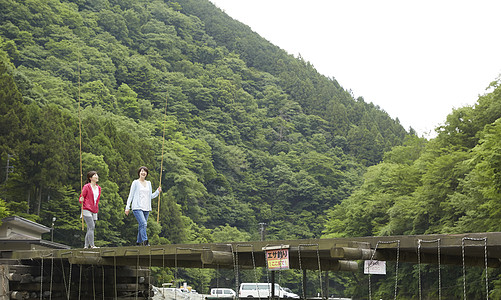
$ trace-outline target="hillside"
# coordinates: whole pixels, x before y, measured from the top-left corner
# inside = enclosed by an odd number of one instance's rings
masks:
[[[322,226],[316,222],[326,209],[346,198],[358,183],[364,167],[379,162],[384,152],[401,143],[406,135],[405,130],[378,107],[353,98],[333,79],[322,76],[307,62],[289,55],[223,13],[207,1],[166,2],[158,1],[100,1],[96,2],[46,1],[17,2],[2,0],[0,33],[2,37],[3,72],[12,87],[7,92],[16,94],[4,98],[2,115],[15,114],[22,121],[2,134],[2,165],[6,165],[7,154],[13,155],[9,163],[15,168],[10,176],[19,180],[3,183],[7,202],[25,203],[21,211],[38,216],[42,222],[54,213],[50,204],[64,198],[63,194],[79,190],[79,154],[78,108],[82,108],[82,144],[84,171],[92,168],[104,172],[103,183],[117,207],[124,202],[136,167],[146,164],[159,175],[164,107],[167,100],[165,167],[162,184],[167,191],[165,205],[182,217],[208,228],[228,225],[255,235],[257,222],[269,223],[269,233],[279,237],[293,236],[304,237],[318,236]],[[165,232],[159,234],[171,241],[181,241],[181,228],[178,236]],[[297,230],[282,233],[284,220],[289,220]],[[172,224],[168,219],[160,224]]]
[[[136,220],[123,214],[131,182],[136,178],[138,166],[146,165],[151,171],[148,178],[154,186],[161,183],[164,192],[160,200],[160,222],[156,224],[157,204],[155,199],[147,231],[152,243],[211,242],[259,239],[259,223],[266,223],[267,239],[317,238],[322,235],[328,210],[348,198],[361,183],[366,168],[380,162],[386,152],[413,136],[383,110],[361,98],[356,99],[334,79],[319,74],[309,62],[288,54],[250,30],[247,26],[232,19],[206,0],[189,1],[45,0],[22,1],[0,0],[0,165],[9,167],[0,170],[0,216],[17,214],[50,226],[52,218],[56,217],[54,240],[77,247],[82,247],[78,198],[81,186],[80,161],[84,180],[87,170],[98,170],[102,189],[96,243],[103,247],[135,244]]]
[[[437,128],[437,137],[430,141],[415,137],[386,153],[382,162],[368,168],[362,185],[340,204],[329,209],[324,237],[435,234],[448,234],[478,232],[501,232],[501,204],[500,200],[501,148],[501,82],[499,78],[490,84],[488,92],[480,97],[475,105],[454,109],[447,117],[443,126]],[[463,279],[460,267],[443,269],[447,275],[440,279],[436,277],[437,267],[422,269],[423,285],[427,287],[430,297],[436,296],[439,280],[447,290],[446,298],[457,299],[463,297],[463,292],[457,283],[467,279],[469,283],[468,298],[484,298],[486,289],[480,289],[480,278],[489,277],[489,297],[499,298],[501,294],[501,273],[499,269],[489,269],[488,274],[481,268],[470,268],[467,278]],[[402,281],[399,298],[412,297],[415,293],[416,278],[407,275]],[[380,298],[387,298],[393,295],[393,279],[391,275],[380,282],[376,295]],[[357,298],[367,295],[367,289],[361,288],[355,279],[348,286],[347,294]],[[403,265],[399,271],[403,274],[415,274],[416,266]]]

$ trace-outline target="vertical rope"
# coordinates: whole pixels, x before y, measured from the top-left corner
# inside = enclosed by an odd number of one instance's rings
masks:
[[[71,274],[73,270],[73,265],[74,264],[70,263],[70,267],[68,273],[69,273],[68,276],[69,277],[68,280],[68,300],[70,300],[71,290]]]
[[[301,276],[302,280],[301,281],[302,285],[301,283],[303,298],[304,299],[306,299],[306,293],[304,287],[304,273],[302,269],[301,256],[301,248],[302,244],[298,245],[298,249],[299,263],[299,268],[301,272],[302,275]]]
[[[418,239],[418,270],[419,280],[418,284],[419,288],[419,299],[422,299],[422,286],[421,282],[422,280],[420,268],[421,266],[421,256],[420,252],[422,243],[437,243],[437,250],[438,272],[438,299],[441,300],[441,266],[440,247],[440,243],[441,239],[427,240]]]
[[[80,195],[82,194],[83,184],[83,177],[82,158],[82,134],[81,113],[81,106],[80,102],[81,98],[80,93],[80,87],[81,81],[80,83],[81,78],[80,73],[80,53],[78,56],[77,72],[78,74],[78,108],[79,130],[79,149],[80,171],[80,186],[81,188]],[[81,213],[81,224],[82,232],[84,229],[83,208],[83,202],[82,200]]]
[[[396,240],[392,241],[378,241],[376,244],[374,251],[371,256],[370,262],[368,267],[369,271],[369,275],[368,279],[369,283],[369,300],[372,300],[371,279],[370,266],[373,260],[378,248],[379,244],[392,244],[396,243],[397,245],[396,259],[395,276],[394,297],[395,300],[397,299],[398,278],[399,255],[400,247],[400,240]]]
[[[238,292],[239,288],[239,273],[238,256],[238,245],[239,247],[238,243],[235,248],[235,264],[234,262],[235,268],[235,281],[236,289]]]
[[[44,273],[43,266],[44,261],[43,259],[43,255],[41,255],[41,266],[40,283],[40,299],[42,300],[43,296],[43,271]]]
[[[442,298],[441,285],[442,287],[441,278],[441,251],[440,247],[441,245],[441,241],[442,240],[438,239],[437,243],[437,247],[438,265],[438,273],[439,281],[438,285],[439,291],[439,300],[443,299]]]
[[[162,283],[165,282],[164,274],[166,274],[165,267],[165,248],[163,249],[162,260],[162,267],[163,271],[162,276]],[[162,296],[163,294],[163,299],[165,299],[165,291],[162,285],[162,292],[163,290]]]
[[[165,137],[165,130],[167,114],[167,113],[168,93],[167,91],[166,96],[165,106],[164,115],[163,132],[162,145],[160,173],[159,185],[160,187],[162,182],[163,162],[164,149]],[[157,223],[159,223],[160,209],[161,197],[161,193],[159,193],[158,201],[157,216]]]
[[[92,277],[92,281],[93,295],[93,299],[95,300],[96,298],[95,280],[95,276],[94,265],[91,266]]]
[[[259,282],[258,277],[258,275],[255,261],[254,250],[254,245],[251,245],[252,249],[251,247],[251,253],[253,265],[253,268],[256,282]],[[258,289],[258,296],[259,294],[259,287]],[[275,295],[272,295],[272,300],[274,296]]]
[[[103,255],[105,253],[112,252],[114,253],[113,257],[114,275],[114,290],[115,294],[114,299],[117,299],[117,283],[116,264],[116,251],[114,250],[104,250],[102,251]],[[103,300],[104,298],[104,266],[103,264]]]
[[[69,263],[69,273],[68,290],[67,299],[70,300],[71,290],[71,285],[72,269],[72,263]]]
[[[53,284],[52,286],[53,279],[54,263],[54,250],[52,250],[51,257],[51,267],[50,284],[50,290],[49,288],[50,295],[50,299],[52,299],[52,290]]]
[[[418,239],[417,255],[418,257],[418,290],[419,300],[423,299],[422,298],[422,294],[421,279],[421,256],[420,252],[422,239]]]
[[[462,262],[463,280],[463,299],[466,300],[466,281],[465,264],[465,238],[463,238],[462,241]]]
[[[485,266],[485,275],[486,293],[486,299],[488,300],[489,298],[488,281],[488,266],[487,249],[487,238],[488,237],[484,238],[484,248]]]
[[[301,262],[301,258],[300,251],[302,246],[305,247],[309,247],[316,246],[317,261],[318,263],[319,279],[321,294],[321,298],[323,298],[323,286],[321,276],[321,266],[319,250],[319,245],[318,243],[316,244],[300,244],[298,245],[299,263],[300,270],[302,270]],[[303,296],[306,300],[304,288],[303,290]],[[302,284],[304,287],[304,277],[303,275]]]
[[[238,265],[238,248],[239,246],[246,247],[251,247],[251,258],[253,263],[253,267],[256,285],[256,287],[258,294],[258,298],[262,298],[260,296],[260,290],[257,284],[259,282],[258,277],[256,265],[255,261],[254,250],[254,245],[250,244],[238,244],[236,245],[237,259],[237,267]],[[238,278],[237,280],[237,289],[238,287]],[[237,275],[238,277],[238,273],[237,271]]]
[[[232,255],[233,263],[235,278],[235,290],[237,294],[237,297],[240,297],[239,293],[238,280],[238,270],[237,265],[236,250],[234,250],[233,245],[234,244],[230,244]]]
[[[139,251],[137,252],[136,269],[136,287],[135,298],[136,300],[138,299],[138,295],[139,291],[138,292],[139,286]]]
[[[115,299],[119,298],[118,297],[117,286],[117,268],[116,259],[116,255],[114,255],[114,285]]]
[[[319,250],[319,244],[317,244],[317,248],[316,249],[318,262],[319,280],[320,286],[321,296],[322,300],[324,297],[323,288],[321,274],[321,264]]]
[[[102,265],[102,286],[103,300],[105,300],[105,267],[106,266]]]
[[[67,300],[71,299],[70,298],[71,286],[71,277],[72,269],[72,265],[68,260],[69,266],[69,272],[68,287],[66,287],[66,283],[65,279],[64,268],[62,257],[73,253],[71,252],[72,251],[68,252],[61,253],[61,263],[63,274],[63,280],[64,282],[67,295]]]
[[[266,269],[265,267],[266,275],[266,283],[269,283],[270,281],[270,273],[267,263],[267,256],[266,251],[263,252],[264,256],[264,260],[266,264]],[[268,246],[267,244],[266,246]]]
[[[179,247],[176,247],[175,252],[175,284],[174,295],[175,293],[174,299],[176,300],[177,298],[177,291],[178,273],[178,264],[177,253],[178,249],[183,249]]]
[[[63,263],[62,256],[64,254],[61,254],[61,259],[60,257],[61,263],[62,274],[63,280],[63,284],[65,288],[66,294],[68,294],[68,289],[66,285],[66,283],[65,270],[64,270],[65,268]]]
[[[147,275],[148,278],[147,283],[148,281],[147,290],[148,296],[146,297],[150,297],[150,292],[151,280],[151,276],[152,258],[152,250],[150,246],[149,257],[149,265]]]
[[[164,274],[165,272],[165,248],[151,248],[150,251],[150,259],[149,263],[150,273],[151,271],[152,262],[151,253],[153,251],[157,251],[162,250],[162,266],[163,270],[162,275],[162,282],[165,282]],[[162,298],[165,299],[165,291],[163,285],[162,286]],[[150,279],[147,281],[150,282]]]
[[[152,258],[152,252],[154,251],[158,251],[162,250],[162,266],[164,269],[164,264],[165,248],[161,247],[163,248],[150,248],[149,261],[149,269],[150,273],[148,279],[148,292],[149,294],[151,283],[151,276]],[[162,272],[162,282],[164,282],[164,276]],[[163,285],[162,288],[162,295],[164,295],[163,289]],[[165,270],[162,271],[165,272]],[[149,298],[149,295],[148,296]],[[165,296],[164,297],[165,299]]]
[[[485,278],[486,298],[487,300],[489,299],[488,280],[488,267],[487,246],[487,239],[486,237],[482,238],[475,238],[463,237],[462,240],[462,254],[463,276],[463,299],[465,300],[467,299],[466,288],[466,273],[465,268],[466,270],[465,261],[465,242],[466,240],[475,241],[484,241],[484,250],[485,272]]]
[[[79,284],[78,295],[78,299],[80,300],[81,295],[81,291],[82,277],[82,265],[79,265],[79,271],[80,269],[79,274],[80,274],[79,279]]]
[[[400,244],[400,240],[398,240],[397,243],[397,253],[396,258],[395,275],[395,280],[394,295],[394,299],[396,300],[397,298],[398,280],[398,272],[399,260]]]

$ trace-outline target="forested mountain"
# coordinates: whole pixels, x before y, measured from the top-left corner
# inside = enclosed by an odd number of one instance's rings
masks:
[[[416,137],[408,139],[403,145],[395,147],[385,154],[382,162],[367,169],[363,184],[339,204],[329,210],[324,237],[355,236],[404,235],[442,233],[501,232],[501,117],[501,79],[491,82],[488,94],[480,96],[475,106],[455,109],[447,118],[443,126],[437,128],[438,136],[429,142]],[[442,278],[442,286],[449,286],[449,298],[459,299],[463,297],[461,273],[449,273]],[[478,282],[469,287],[469,297],[476,299],[485,298],[485,288],[480,281],[485,279],[482,268],[468,273],[468,282]],[[491,269],[488,274],[491,297],[497,299],[501,298],[501,272],[497,269]],[[431,295],[438,296],[436,269],[425,269],[426,286],[432,291]],[[393,295],[392,278],[388,278],[387,282],[382,284],[376,298],[387,298]],[[403,280],[409,283],[417,283],[417,268],[406,266],[404,271],[407,275]],[[401,296],[415,294],[416,284],[401,284]],[[366,295],[367,291],[353,284],[351,295]]]
[[[253,33],[248,27],[230,18],[207,1],[168,2],[160,1],[1,1],[2,92],[1,165],[13,167],[2,185],[2,196],[9,211],[29,217],[46,224],[56,215],[59,230],[78,230],[78,203],[74,201],[80,189],[80,119],[81,130],[83,173],[94,168],[100,172],[103,195],[101,230],[98,237],[103,245],[129,244],[133,239],[134,221],[122,218],[123,205],[136,169],[141,165],[149,166],[152,171],[151,179],[158,184],[162,157],[162,138],[165,133],[162,185],[165,191],[160,212],[160,225],[152,235],[165,242],[211,241],[210,230],[230,227],[257,238],[258,223],[265,221],[269,238],[303,238],[320,236],[325,211],[348,196],[359,183],[364,168],[380,161],[384,152],[402,143],[407,134],[398,121],[392,120],[384,111],[360,98],[356,100],[333,79],[322,76],[308,62],[292,56]],[[80,237],[72,239],[76,234],[61,234],[56,238],[71,245],[79,245]]]
[[[266,239],[318,238],[324,236],[376,235],[498,230],[498,208],[497,119],[500,115],[498,83],[494,83],[491,93],[480,99],[478,106],[459,109],[451,114],[436,139],[429,141],[416,137],[412,129],[408,132],[379,107],[353,96],[334,79],[319,74],[311,64],[276,47],[205,0],[160,1],[128,0],[0,0],[0,216],[17,214],[49,226],[56,216],[54,240],[76,247],[83,246],[78,195],[81,188],[80,156],[84,174],[90,170],[99,171],[102,192],[96,241],[99,246],[134,245],[137,230],[135,218],[123,214],[131,182],[136,178],[138,166],[146,165],[150,170],[149,180],[163,188],[158,225],[156,202],[148,226],[151,243],[195,243],[259,239],[259,223],[266,223]],[[202,291],[208,287],[211,274],[186,271],[185,276]],[[338,278],[340,292],[355,293],[353,281]],[[294,274],[285,279],[300,285]]]

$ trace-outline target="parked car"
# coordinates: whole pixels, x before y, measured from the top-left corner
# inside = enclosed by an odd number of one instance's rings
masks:
[[[218,298],[226,298],[235,299],[236,297],[236,292],[233,290],[229,288],[213,288],[210,290],[210,294],[208,298],[207,296],[207,299]]]

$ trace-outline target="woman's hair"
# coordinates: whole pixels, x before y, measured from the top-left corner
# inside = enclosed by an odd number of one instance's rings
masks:
[[[89,171],[87,174],[87,178],[86,183],[90,183],[91,182],[91,178],[96,174],[98,173],[95,171]]]
[[[138,170],[138,176],[140,176],[140,174],[141,170],[145,170],[145,171],[147,175],[144,177],[147,177],[149,173],[149,171],[147,167],[143,166],[141,166]]]

